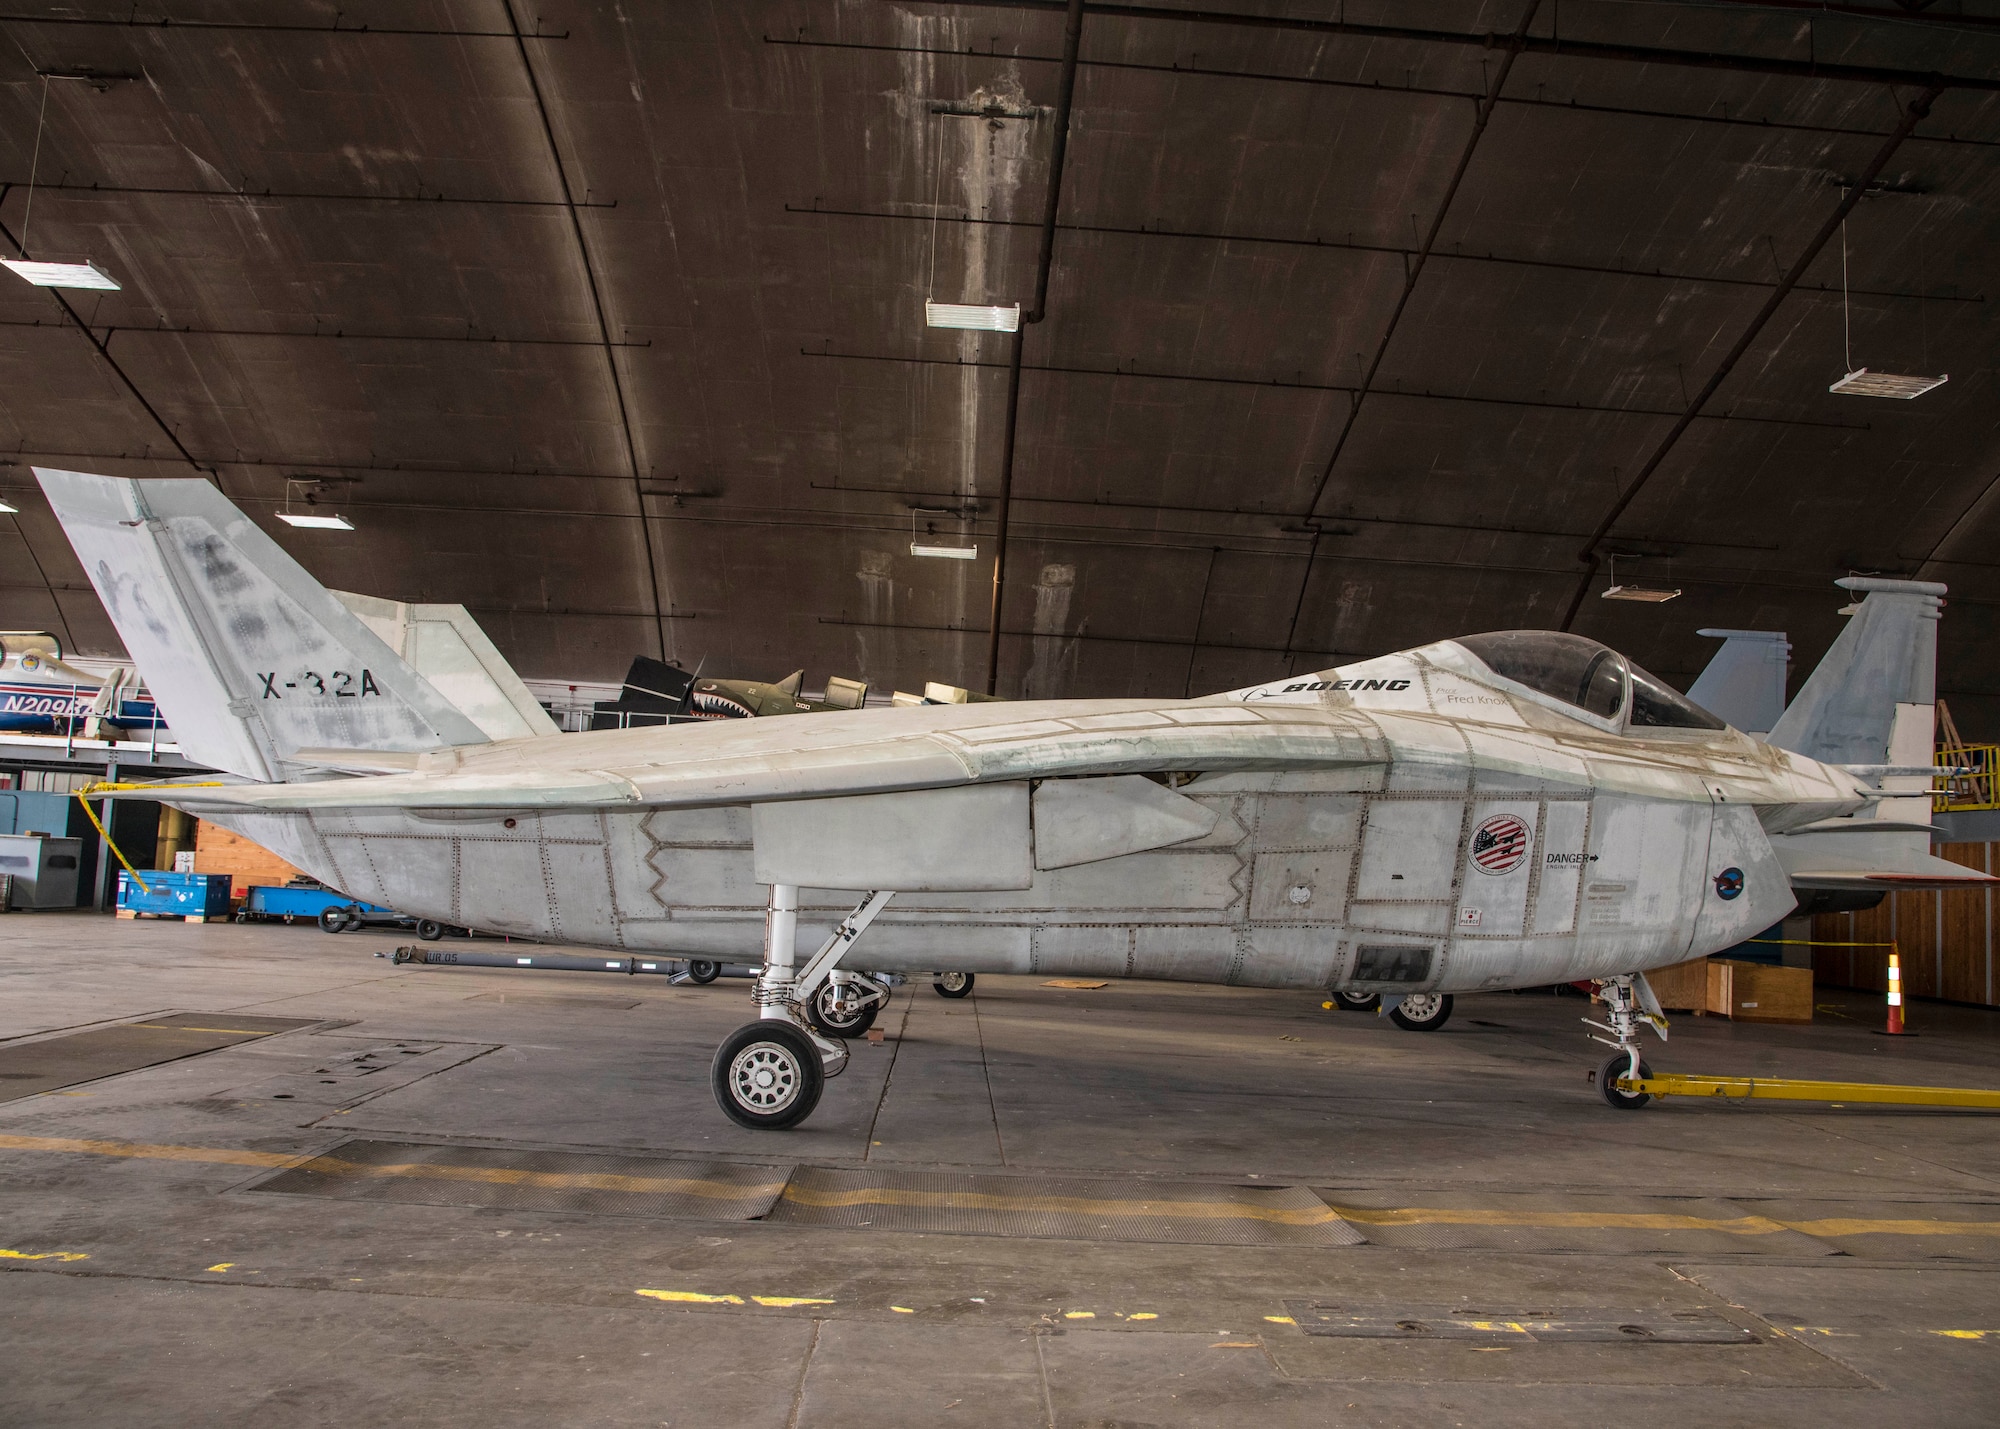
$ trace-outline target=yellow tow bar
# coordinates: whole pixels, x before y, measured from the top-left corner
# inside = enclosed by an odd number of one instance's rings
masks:
[[[1667,1073],[1643,1078],[1621,1077],[1614,1082],[1617,1089],[1628,1093],[1646,1093],[1656,1097],[1688,1096],[1768,1099],[1841,1103],[1867,1103],[2000,1109],[2000,1091],[1964,1088],[1694,1075]]]

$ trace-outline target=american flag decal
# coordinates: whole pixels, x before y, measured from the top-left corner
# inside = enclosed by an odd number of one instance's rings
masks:
[[[1496,815],[1483,822],[1474,833],[1472,844],[1472,861],[1481,872],[1493,875],[1505,874],[1520,865],[1529,852],[1530,834],[1528,826],[1520,819],[1511,815]]]

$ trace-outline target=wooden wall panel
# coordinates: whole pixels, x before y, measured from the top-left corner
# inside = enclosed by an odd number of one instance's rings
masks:
[[[1898,941],[1905,994],[2000,1007],[2000,982],[1994,966],[1996,899],[1990,890],[1948,892],[1906,891],[1894,893],[1874,910],[1815,916],[1812,937],[1827,943]],[[1823,946],[1813,949],[1816,983],[1874,992],[1886,992],[1886,949]],[[1986,872],[2000,872],[2000,847],[1986,842],[1938,845],[1937,856]]]
[[[202,873],[228,873],[232,880],[232,897],[243,897],[250,884],[282,886],[294,877],[301,876],[301,871],[264,847],[217,825],[202,820],[197,827],[195,837],[195,870]]]
[[[1939,901],[1943,928],[1943,972],[1941,996],[1952,1001],[1982,1003],[1991,1001],[1987,986],[1988,948],[1988,904],[1991,896],[1984,890],[1963,890],[1930,895]],[[1939,856],[1956,863],[1985,871],[1990,853],[1988,844],[1946,844],[1937,849]]]

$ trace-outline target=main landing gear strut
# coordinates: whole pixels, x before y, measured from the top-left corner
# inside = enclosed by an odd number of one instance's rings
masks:
[[[1648,1024],[1664,1042],[1669,1028],[1662,1008],[1642,973],[1616,976],[1599,982],[1596,995],[1606,1008],[1607,1023],[1583,1018],[1585,1024],[1611,1036],[1591,1035],[1591,1039],[1615,1049],[1591,1076],[1605,1102],[1620,1110],[1638,1110],[1651,1100],[1649,1093],[1621,1090],[1620,1078],[1647,1079],[1652,1071],[1641,1058],[1637,1036],[1640,1023]]]
[[[720,1044],[712,1065],[712,1087],[722,1111],[740,1125],[754,1129],[782,1129],[802,1122],[817,1105],[826,1079],[846,1070],[848,1051],[841,1039],[864,1031],[888,993],[887,987],[866,976],[839,971],[838,962],[894,895],[891,891],[869,892],[802,968],[796,965],[797,887],[772,884],[767,915],[764,963],[753,989],[759,1019],[736,1029]]]

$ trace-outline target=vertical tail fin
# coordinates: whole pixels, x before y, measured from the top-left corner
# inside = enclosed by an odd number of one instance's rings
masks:
[[[558,734],[556,725],[462,604],[411,604],[334,590],[334,596],[494,741]]]
[[[1936,629],[1947,587],[1942,584],[1850,576],[1834,583],[1863,596],[1846,627],[1772,730],[1768,742],[1829,764],[1927,765],[1932,762],[1935,693]]]
[[[1767,734],[1783,713],[1790,646],[1783,632],[1701,629],[1697,634],[1725,641],[1687,692],[1690,699],[1744,733]]]
[[[35,467],[37,477],[108,613],[184,751],[195,761],[268,783],[295,777],[292,757],[303,748],[410,752],[488,741],[479,729],[206,480],[197,479],[138,481]]]

